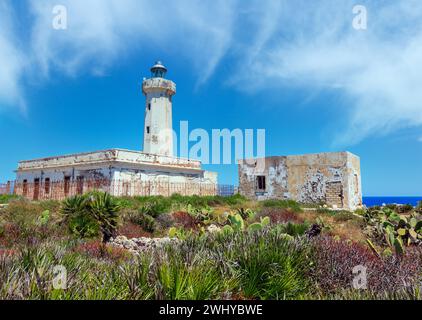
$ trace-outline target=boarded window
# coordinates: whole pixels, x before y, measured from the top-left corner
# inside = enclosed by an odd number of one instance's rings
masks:
[[[33,200],[35,201],[39,200],[40,186],[40,180],[41,179],[37,178],[35,179],[34,180],[34,189]]]
[[[84,177],[82,176],[78,176],[77,179],[77,194],[81,195],[83,194],[84,184]]]
[[[266,189],[266,177],[264,176],[257,176],[256,179],[256,187],[257,191],[265,191]]]
[[[64,194],[66,198],[69,195],[70,191],[70,183],[71,177],[69,176],[65,176],[64,179]]]
[[[45,194],[49,194],[50,192],[51,185],[50,182],[50,178],[46,178],[44,184],[44,190]]]

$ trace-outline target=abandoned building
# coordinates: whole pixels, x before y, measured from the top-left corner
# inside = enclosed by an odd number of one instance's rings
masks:
[[[238,165],[239,175],[239,192],[246,197],[254,199],[292,199],[302,203],[325,204],[333,208],[353,210],[362,206],[362,199],[360,165],[360,158],[348,152],[341,152],[337,153],[326,153],[289,156],[279,156],[256,159],[250,159],[240,160]]]
[[[173,81],[165,79],[167,70],[161,62],[157,62],[151,69],[151,78],[143,80],[142,91],[146,97],[145,112],[144,141],[144,152],[117,149],[52,157],[19,162],[16,172],[15,193],[34,200],[43,199],[61,199],[77,194],[81,194],[93,189],[99,189],[109,192],[114,195],[170,195],[174,193],[189,195],[194,194],[211,195],[216,193],[217,173],[202,170],[200,161],[177,158],[173,154],[172,107],[172,98],[176,93],[176,85]]]

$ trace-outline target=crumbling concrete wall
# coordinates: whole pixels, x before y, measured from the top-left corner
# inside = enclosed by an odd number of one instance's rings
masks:
[[[239,192],[243,195],[249,198],[265,199],[270,197],[279,198],[289,198],[288,187],[286,157],[268,157],[269,158],[243,160],[239,162]],[[267,192],[260,192],[256,187],[257,182],[256,179],[257,176],[265,176],[266,178]]]
[[[337,153],[326,153],[291,156],[270,157],[261,159],[239,161],[239,192],[249,198],[260,199],[293,199],[302,203],[326,204],[336,208],[354,209],[362,205],[362,200],[360,170],[360,161],[358,157],[348,152],[341,152]],[[257,176],[265,176],[265,190],[257,190]]]

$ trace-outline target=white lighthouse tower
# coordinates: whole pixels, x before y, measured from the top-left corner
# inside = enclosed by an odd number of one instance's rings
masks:
[[[151,68],[151,78],[144,80],[142,90],[146,97],[145,125],[144,132],[144,140],[143,151],[146,153],[168,156],[173,156],[173,138],[172,115],[172,96],[176,94],[176,85],[173,81],[165,79],[167,71],[166,67],[158,60],[155,65]]]

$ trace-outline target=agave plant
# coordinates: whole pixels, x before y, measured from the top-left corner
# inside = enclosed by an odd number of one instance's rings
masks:
[[[63,216],[63,221],[66,222],[73,216],[76,214],[82,214],[86,213],[87,209],[87,197],[82,195],[76,195],[76,196],[66,199],[63,203],[61,210],[61,212]]]
[[[90,196],[89,199],[88,206],[89,210],[98,223],[103,236],[103,241],[104,243],[108,242],[111,238],[115,237],[118,225],[119,217],[120,206],[118,202],[111,196],[107,193],[97,192]]]
[[[88,201],[88,197],[85,195],[77,195],[67,199],[63,202],[61,210],[62,217],[63,217],[60,223],[66,224],[71,233],[81,238],[90,238],[98,235],[99,229],[97,222],[91,214],[89,210]]]
[[[67,223],[71,232],[82,237],[92,236],[96,234],[96,230],[99,229],[103,236],[103,243],[108,242],[111,238],[115,236],[117,228],[120,208],[119,202],[107,193],[101,192],[94,192],[86,195],[79,195],[65,200],[61,211],[64,218],[63,221]]]

